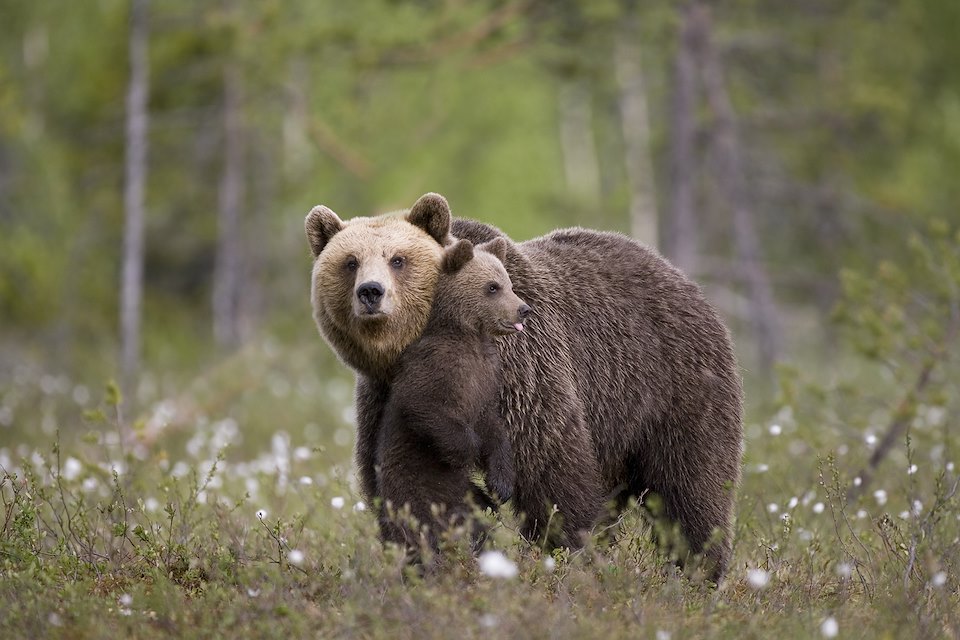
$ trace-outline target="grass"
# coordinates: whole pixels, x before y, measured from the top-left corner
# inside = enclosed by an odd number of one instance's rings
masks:
[[[0,497],[0,638],[222,637],[347,637],[664,638],[960,637],[960,515],[956,467],[956,399],[947,394],[916,410],[907,446],[898,446],[859,498],[846,497],[897,399],[897,383],[871,380],[868,390],[853,394],[860,371],[817,386],[785,373],[781,397],[767,407],[752,407],[746,429],[745,471],[738,504],[734,566],[719,589],[679,574],[658,553],[638,512],[627,512],[613,541],[549,554],[520,540],[510,516],[496,526],[490,544],[519,569],[513,579],[486,576],[455,535],[441,570],[423,578],[405,569],[396,550],[381,547],[371,506],[361,504],[351,482],[350,380],[322,347],[286,348],[269,343],[255,345],[185,386],[155,379],[142,389],[143,414],[130,419],[117,415],[115,394],[51,374],[22,368],[0,383]]]

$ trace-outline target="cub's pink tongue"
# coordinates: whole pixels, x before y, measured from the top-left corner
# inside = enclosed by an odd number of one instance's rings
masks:
[[[516,323],[512,326],[519,332],[522,332],[523,330],[523,325],[520,323]]]

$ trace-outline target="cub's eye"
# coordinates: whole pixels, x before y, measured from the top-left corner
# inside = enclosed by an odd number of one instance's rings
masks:
[[[399,269],[403,267],[405,263],[405,258],[399,256],[395,256],[397,257],[392,258],[390,262],[391,266],[396,269]]]
[[[353,272],[357,270],[359,264],[356,258],[350,258],[346,261],[345,265],[348,271]]]
[[[487,290],[489,294],[493,294],[497,293],[500,289],[500,285],[496,283],[489,283],[487,287]]]

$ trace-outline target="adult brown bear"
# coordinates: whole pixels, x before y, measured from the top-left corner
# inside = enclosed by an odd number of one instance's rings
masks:
[[[523,517],[522,534],[531,539],[545,538],[549,544],[578,546],[584,534],[604,515],[610,498],[622,506],[630,496],[657,493],[665,516],[678,524],[691,553],[702,553],[715,580],[724,575],[730,559],[734,494],[741,474],[742,391],[729,333],[698,287],[654,251],[620,234],[568,228],[522,243],[508,242],[504,262],[517,294],[535,309],[523,338],[500,343],[503,368],[498,409],[508,426],[515,457],[516,480],[511,505]],[[406,214],[341,221],[328,207],[316,206],[306,218],[306,230],[314,257],[312,299],[318,328],[342,360],[357,371],[357,462],[362,490],[369,499],[376,495],[375,449],[382,413],[389,396],[393,363],[422,331],[432,303],[442,251],[456,236],[479,244],[505,235],[489,225],[463,219],[453,220],[445,198],[427,193]],[[549,522],[560,522],[559,528],[546,530]]]

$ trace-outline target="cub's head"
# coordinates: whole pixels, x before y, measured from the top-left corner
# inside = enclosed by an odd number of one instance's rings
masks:
[[[514,293],[511,280],[503,265],[509,241],[503,238],[498,238],[475,247],[469,240],[459,240],[443,252],[440,277],[434,303],[434,313],[439,321],[446,325],[456,326],[485,335],[506,335],[523,332],[523,323],[531,312],[531,308]]]
[[[311,299],[316,323],[322,335],[347,365],[364,374],[376,377],[384,375],[399,354],[420,335],[429,315],[443,255],[443,246],[451,241],[449,234],[451,215],[447,202],[441,195],[430,193],[421,197],[405,215],[390,214],[377,217],[357,217],[344,222],[330,209],[321,205],[313,208],[306,217],[305,230],[314,258]]]

